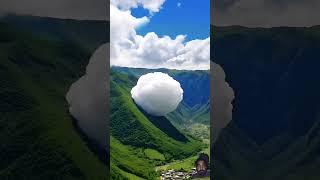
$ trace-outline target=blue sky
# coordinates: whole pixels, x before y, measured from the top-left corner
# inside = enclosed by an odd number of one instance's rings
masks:
[[[159,36],[168,35],[172,38],[174,38],[178,35],[182,34],[187,36],[186,40],[200,39],[204,39],[209,37],[210,31],[210,0],[167,0],[163,5],[161,10],[153,15],[150,21],[147,25],[141,27],[137,30],[137,34],[144,35],[149,32],[156,32]],[[149,16],[149,12],[140,7],[141,8],[132,9],[133,16],[138,17]],[[180,3],[180,7],[178,7],[178,3]]]

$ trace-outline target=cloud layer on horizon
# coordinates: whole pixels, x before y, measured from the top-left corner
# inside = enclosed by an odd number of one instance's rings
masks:
[[[163,1],[154,1],[156,5],[153,5],[152,8],[143,3],[150,1],[143,1],[141,0],[137,3],[133,5],[123,5],[118,1],[114,0],[115,2],[110,5],[110,24],[111,34],[110,32],[111,54],[110,58],[111,65],[118,66],[148,68],[154,69],[158,68],[181,69],[187,69],[191,70],[200,69],[210,69],[210,38],[186,41],[186,35],[179,35],[174,38],[167,36],[160,37],[154,32],[150,32],[143,36],[136,33],[136,29],[148,24],[152,19],[152,15],[148,17],[146,16],[138,18],[133,16],[131,13],[130,8],[135,7],[138,5],[148,9],[152,13],[157,12],[161,9]]]

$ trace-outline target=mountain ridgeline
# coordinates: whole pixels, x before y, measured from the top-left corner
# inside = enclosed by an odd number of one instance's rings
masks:
[[[286,27],[272,28],[248,28],[235,26],[233,27],[213,27],[211,51],[213,61],[221,65],[226,73],[226,79],[235,92],[233,119],[228,127],[224,129],[213,150],[216,178],[222,180],[268,179],[279,180],[291,180],[302,179],[311,180],[320,178],[319,168],[320,164],[318,158],[320,154],[320,133],[319,129],[320,117],[320,77],[319,73],[320,61],[320,26],[305,28],[290,28]]]
[[[169,114],[167,118],[173,121],[177,125],[181,124],[181,125],[189,123],[202,123],[208,125],[210,124],[209,116],[210,112],[210,105],[209,101],[210,95],[210,72],[205,70],[190,71],[186,70],[180,70],[158,69],[154,70],[154,69],[135,68],[119,67],[112,67],[113,71],[123,73],[133,77],[138,78],[142,75],[152,72],[161,72],[166,73],[171,76],[180,83],[183,90],[183,100],[178,107],[177,110]]]
[[[19,16],[11,14],[12,15],[7,15],[0,18],[0,22],[6,23],[17,28],[25,31],[29,33],[42,39],[47,39],[51,41],[69,42],[73,42],[82,46],[82,48],[86,49],[90,51],[94,51],[96,47],[106,42],[109,42],[109,22],[96,20],[97,21],[89,20],[83,20],[79,21],[70,19],[59,19],[47,17],[27,16]]]

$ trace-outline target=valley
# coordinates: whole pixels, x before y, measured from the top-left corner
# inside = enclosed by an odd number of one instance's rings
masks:
[[[209,120],[205,117],[209,117],[208,104],[206,101],[200,101],[196,98],[189,102],[185,101],[186,97],[176,110],[165,117],[154,117],[147,114],[135,105],[129,93],[139,76],[147,72],[151,72],[156,70],[115,67],[112,67],[111,72],[111,142],[110,146],[111,152],[111,163],[115,165],[111,167],[111,174],[116,177],[124,177],[129,178],[127,173],[146,179],[157,179],[162,174],[160,173],[170,169],[177,171],[182,170],[181,175],[185,172],[190,172],[194,167],[194,163],[200,152],[209,152]],[[179,75],[191,83],[181,83],[186,93],[192,90],[185,87],[196,81],[195,77],[199,78],[209,76],[206,71],[189,72],[185,71],[181,72],[174,70],[161,69],[155,71],[164,71],[178,79]],[[187,103],[200,103],[195,106],[190,107]],[[204,91],[210,91],[203,86],[198,89]],[[209,78],[201,78],[205,81]],[[194,77],[188,79],[187,76]],[[210,97],[207,94],[206,98]]]

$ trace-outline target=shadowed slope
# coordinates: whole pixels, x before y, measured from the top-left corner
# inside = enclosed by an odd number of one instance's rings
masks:
[[[68,106],[65,100],[65,95],[70,85],[84,73],[84,69],[88,61],[91,52],[86,50],[78,44],[67,41],[62,43],[62,42],[36,37],[30,33],[19,31],[11,25],[0,23],[0,74],[1,79],[0,92],[1,99],[0,106],[0,127],[1,131],[0,136],[0,179],[31,179],[35,180],[48,179],[87,179],[94,180],[107,179],[106,172],[107,168],[89,149],[74,128],[68,110]]]
[[[139,109],[150,121],[151,122],[158,128],[165,133],[170,137],[178,141],[185,142],[189,141],[188,140],[177,128],[173,126],[169,120],[164,116],[160,116],[160,117],[150,115],[140,108]]]
[[[223,180],[238,180],[257,179],[290,180],[303,179],[312,180],[320,177],[319,169],[320,165],[318,158],[320,154],[319,148],[320,136],[319,130],[320,98],[319,94],[320,88],[319,84],[320,80],[319,71],[320,32],[318,26],[307,28],[290,28],[286,27],[274,28],[214,27],[213,32],[214,39],[212,47],[214,61],[221,65],[225,71],[227,80],[235,91],[235,96],[233,120],[226,129],[224,129],[214,148],[216,169],[216,178]]]

